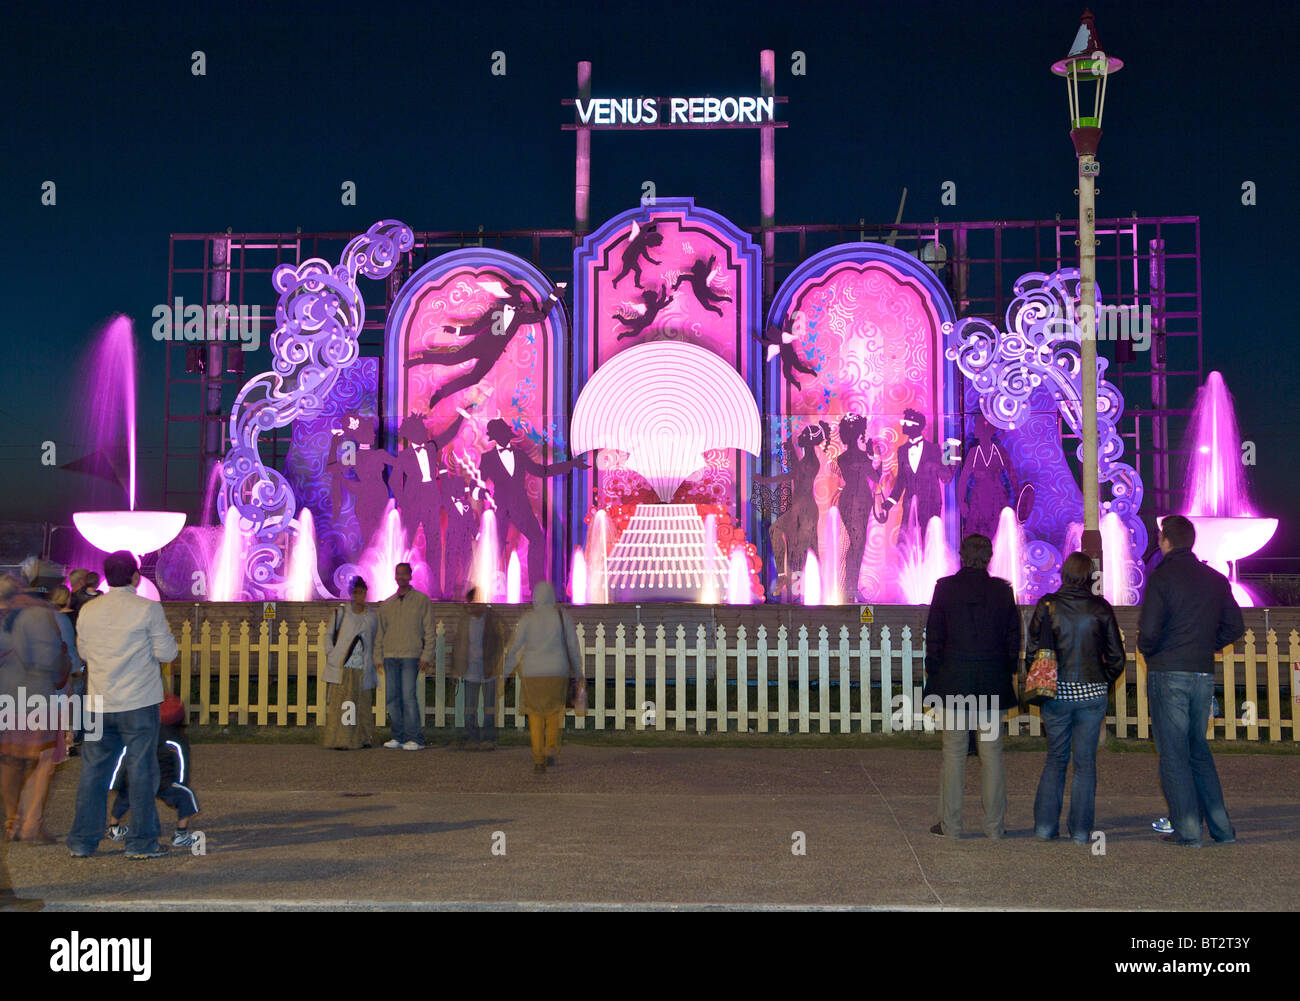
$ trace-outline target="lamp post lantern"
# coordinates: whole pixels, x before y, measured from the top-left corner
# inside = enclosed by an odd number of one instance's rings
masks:
[[[1072,138],[1078,163],[1080,290],[1082,443],[1082,488],[1084,508],[1083,550],[1099,565],[1102,553],[1102,543],[1099,525],[1096,348],[1096,298],[1095,179],[1099,172],[1097,157],[1108,77],[1123,67],[1119,59],[1104,54],[1096,33],[1093,13],[1085,8],[1078,31],[1067,56],[1053,64],[1051,72],[1066,79]],[[1084,107],[1090,95],[1092,99],[1092,109]]]

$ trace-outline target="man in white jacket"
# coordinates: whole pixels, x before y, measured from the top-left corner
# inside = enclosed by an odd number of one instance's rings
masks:
[[[159,782],[157,747],[159,731],[159,707],[164,695],[159,664],[173,661],[180,654],[160,604],[137,595],[134,589],[140,578],[135,558],[124,550],[107,556],[104,567],[110,591],[82,608],[77,623],[78,648],[87,666],[87,696],[92,706],[98,696],[103,698],[101,739],[84,741],[74,823],[67,842],[73,858],[91,857],[105,831],[108,792],[113,772],[125,747],[125,759],[120,765],[129,775],[131,830],[126,842],[128,859],[146,859],[166,856],[168,849],[158,841],[160,827],[155,798]]]

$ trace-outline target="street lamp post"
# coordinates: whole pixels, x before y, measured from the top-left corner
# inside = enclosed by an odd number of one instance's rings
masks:
[[[1069,103],[1072,139],[1078,163],[1080,287],[1082,418],[1082,488],[1084,507],[1084,529],[1081,547],[1099,566],[1102,554],[1102,543],[1099,525],[1096,348],[1096,301],[1095,179],[1100,170],[1096,155],[1101,133],[1107,78],[1123,67],[1121,60],[1105,55],[1098,40],[1092,13],[1086,9],[1068,56],[1052,65],[1052,73],[1065,78]],[[1090,90],[1093,100],[1092,113],[1086,113],[1081,98],[1086,99]]]

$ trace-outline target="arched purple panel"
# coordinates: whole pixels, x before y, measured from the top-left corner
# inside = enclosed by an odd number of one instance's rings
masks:
[[[791,469],[793,459],[805,470],[794,486],[812,493],[802,501],[810,511],[815,503],[821,562],[837,560],[844,600],[905,600],[898,583],[903,560],[900,533],[909,530],[905,515],[917,514],[921,533],[931,513],[943,516],[950,545],[957,543],[957,520],[946,516],[954,507],[950,465],[939,462],[947,439],[956,431],[957,390],[953,366],[944,359],[945,339],[956,317],[952,302],[933,272],[911,255],[883,244],[850,242],[810,257],[783,282],[770,308],[765,329],[766,398],[771,409],[766,430],[775,473]],[[899,484],[900,457],[908,445],[903,422],[909,411],[920,415],[924,454]],[[813,448],[819,464],[814,478],[807,475],[809,454],[795,456],[790,443],[807,428],[819,429],[823,421],[831,431],[828,446]],[[837,505],[845,528],[828,541],[827,512]],[[777,573],[795,573],[802,568],[802,553],[791,558]],[[851,574],[849,562],[859,560],[859,575]],[[889,507],[884,524],[876,517]],[[799,534],[812,541],[809,529]]]
[[[589,234],[575,251],[573,399],[600,365],[629,347],[661,340],[677,340],[704,348],[734,367],[757,397],[761,385],[760,346],[755,338],[761,318],[761,252],[750,236],[721,215],[696,206],[692,198],[673,197],[624,212]],[[677,495],[680,500],[723,504],[742,518],[750,460],[730,448],[705,451],[706,466],[682,484]],[[628,466],[620,452],[602,449],[593,472],[576,474],[572,519],[580,524],[594,498],[604,504],[654,496],[649,484]]]

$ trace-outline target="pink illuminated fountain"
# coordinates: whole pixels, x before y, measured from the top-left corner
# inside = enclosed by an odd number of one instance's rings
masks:
[[[1194,554],[1230,578],[1237,602],[1244,607],[1254,607],[1254,601],[1247,589],[1236,581],[1236,562],[1261,549],[1277,531],[1278,519],[1258,517],[1250,500],[1233,402],[1220,372],[1212,371],[1198,393],[1189,432],[1190,459],[1185,486],[1184,513],[1196,528]]]
[[[1024,531],[1014,509],[1003,506],[992,543],[993,553],[988,571],[991,576],[1002,578],[1010,583],[1019,603],[1025,601],[1027,577],[1025,561],[1025,540]]]
[[[957,561],[948,542],[946,533],[940,517],[931,517],[927,526],[923,545],[911,543],[902,560],[899,575],[899,583],[905,601],[910,604],[930,604],[937,580],[955,572]]]
[[[124,426],[128,463],[127,510],[73,513],[73,521],[83,539],[105,553],[126,549],[140,562],[145,554],[155,552],[175,539],[185,525],[185,514],[178,512],[136,511],[136,364],[133,323],[127,315],[119,315],[108,323],[99,337],[88,371],[95,384],[87,397],[93,401],[91,420],[97,450],[103,451],[115,442],[119,427]],[[142,576],[139,590],[145,596],[158,601],[159,595],[153,583]]]

